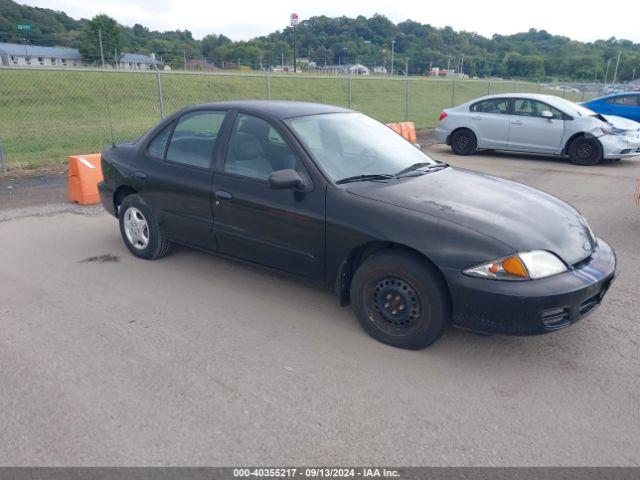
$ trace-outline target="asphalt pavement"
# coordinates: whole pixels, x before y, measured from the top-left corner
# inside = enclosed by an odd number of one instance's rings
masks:
[[[363,333],[349,308],[341,308],[333,295],[319,287],[243,264],[183,248],[159,261],[142,261],[129,254],[120,239],[116,220],[99,209],[56,204],[18,206],[0,211],[0,465],[8,465],[346,465],[561,465],[565,466],[640,465],[640,252],[638,248],[640,209],[633,199],[636,178],[640,178],[640,159],[582,168],[555,159],[489,153],[468,157],[453,157],[444,145],[427,148],[433,156],[455,165],[480,170],[538,187],[576,205],[589,220],[594,232],[608,241],[618,253],[619,275],[601,307],[585,320],[567,329],[543,337],[485,337],[451,329],[433,347],[417,352],[396,349],[380,344]]]

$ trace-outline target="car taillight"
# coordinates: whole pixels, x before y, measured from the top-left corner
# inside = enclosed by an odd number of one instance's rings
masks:
[[[439,117],[439,121],[441,121],[445,119],[448,115],[447,113],[443,111],[440,115]]]

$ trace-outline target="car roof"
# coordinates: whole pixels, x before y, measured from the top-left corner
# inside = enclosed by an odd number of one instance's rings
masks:
[[[341,107],[317,103],[276,100],[275,100],[241,100],[237,101],[232,101],[209,103],[198,105],[190,108],[193,109],[214,108],[235,109],[243,110],[249,112],[264,113],[280,119],[319,114],[353,112],[351,110]]]
[[[535,99],[547,102],[552,101],[560,97],[553,95],[544,94],[528,93],[502,93],[498,94],[492,94],[477,98],[467,103],[473,103],[482,100],[490,99],[495,98],[520,98]]]
[[[636,91],[631,91],[627,92],[621,92],[607,95],[595,98],[589,101],[596,101],[603,100],[611,98],[616,98],[622,96],[640,96],[640,92]]]

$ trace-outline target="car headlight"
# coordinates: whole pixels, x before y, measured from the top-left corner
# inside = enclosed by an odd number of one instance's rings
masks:
[[[498,259],[466,269],[462,272],[468,275],[485,278],[501,280],[527,280],[543,278],[558,274],[567,270],[566,265],[555,255],[547,251],[535,250],[536,251],[521,252],[511,256]]]
[[[611,126],[602,126],[604,127],[599,127],[595,129],[596,135],[597,133],[601,134],[596,136],[607,135],[624,135],[626,132],[626,130],[618,128]]]

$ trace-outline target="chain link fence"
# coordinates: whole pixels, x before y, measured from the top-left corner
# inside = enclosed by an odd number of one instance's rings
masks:
[[[0,68],[0,174],[12,169],[27,169],[63,163],[69,154],[98,152],[113,141],[118,142],[135,139],[146,131],[161,118],[183,107],[199,103],[243,99],[280,99],[327,103],[359,110],[383,122],[414,121],[418,129],[433,127],[441,110],[490,93],[528,92],[554,94],[575,101],[587,100],[598,95],[601,86],[589,85],[558,86],[527,82],[475,80],[431,79],[421,77],[330,76],[326,75],[253,73],[241,74],[146,71],[127,72],[115,70]]]

